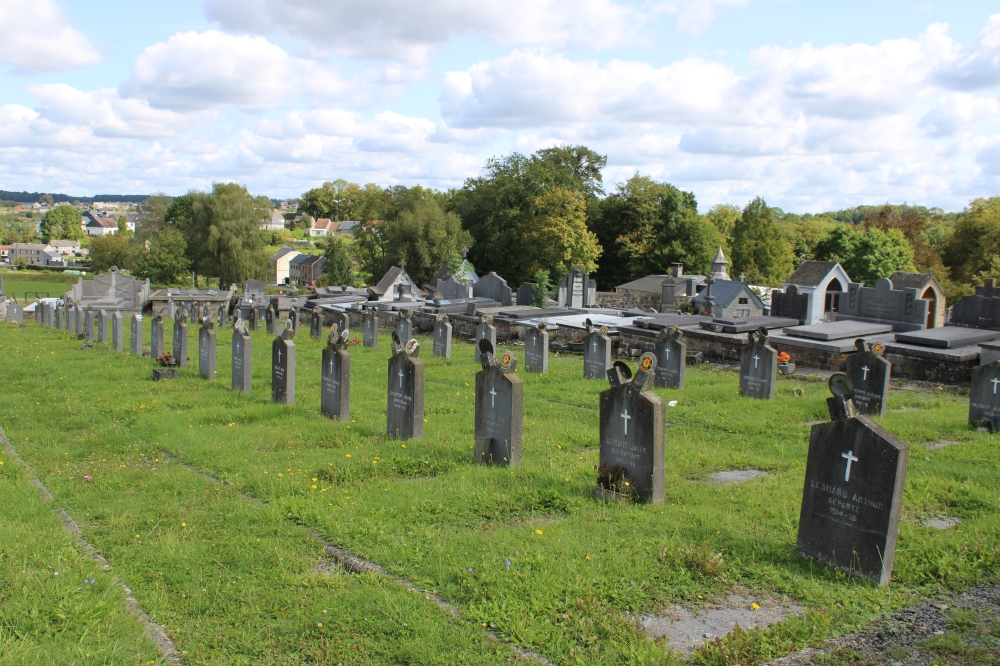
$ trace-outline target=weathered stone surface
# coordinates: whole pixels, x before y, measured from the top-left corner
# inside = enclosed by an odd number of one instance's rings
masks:
[[[113,349],[120,352],[124,350],[123,333],[123,323],[121,311],[115,311],[111,316],[111,328],[112,332],[111,336]]]
[[[683,337],[683,332],[675,326],[662,328],[657,340],[656,349],[657,363],[654,378],[654,385],[659,388],[684,389],[687,347]]]
[[[409,310],[402,310],[398,315],[396,320],[395,329],[396,333],[400,340],[407,341],[413,337],[412,312]]]
[[[292,338],[294,334],[289,326],[281,336],[276,337],[272,343],[272,371],[271,375],[272,393],[272,402],[291,405],[295,404],[296,362],[296,347]]]
[[[435,321],[433,344],[433,356],[440,358],[446,358],[450,359],[451,355],[452,339],[452,327],[447,316],[438,316]]]
[[[424,364],[417,356],[419,352],[419,343],[413,338],[405,344],[393,333],[393,356],[389,359],[388,366],[387,434],[394,439],[422,439],[423,431],[424,401]]]
[[[898,333],[894,336],[898,342],[923,346],[945,349],[955,349],[988,341],[1000,339],[1000,330],[990,330],[957,326],[946,326],[942,327],[904,333]]]
[[[530,306],[533,304],[534,292],[534,283],[525,282],[517,289],[516,296],[516,305],[521,306]]]
[[[252,389],[252,338],[246,330],[242,320],[237,320],[233,335],[232,344],[232,390],[250,393]]]
[[[972,373],[970,392],[969,417],[970,424],[976,427],[986,427],[993,431],[1000,431],[1000,385],[1000,361],[996,361],[973,368]]]
[[[164,354],[165,342],[165,332],[163,319],[161,315],[156,315],[152,321],[151,330],[151,356],[154,361],[160,358]]]
[[[586,319],[586,326],[587,334],[585,338],[583,373],[584,378],[597,379],[605,379],[607,371],[611,368],[611,341],[607,334],[607,329],[603,326],[599,329],[595,328],[590,319]]]
[[[876,281],[874,287],[866,287],[858,283],[849,283],[846,297],[842,294],[839,301],[838,319],[856,317],[908,324],[920,328],[925,327],[929,305],[927,300],[918,297],[918,290],[913,288],[895,289],[889,278],[882,278]]]
[[[748,344],[743,346],[741,357],[740,384],[740,395],[757,399],[774,399],[776,390],[777,362],[777,353],[768,343],[766,329],[762,328],[748,334]]]
[[[771,294],[771,307],[770,312],[771,316],[780,317],[785,317],[801,321],[805,321],[808,317],[809,294],[799,294],[797,285],[789,285],[784,292],[774,291]]]
[[[471,283],[462,282],[453,276],[438,282],[438,292],[443,300],[453,301],[469,299],[473,297],[473,288]]]
[[[853,400],[858,412],[862,414],[884,416],[886,412],[886,407],[892,363],[883,357],[885,349],[881,343],[869,344],[863,338],[856,341],[857,352],[849,356],[846,363],[846,373],[854,387]]]
[[[495,349],[496,343],[496,327],[492,325],[492,317],[484,315],[479,317],[479,322],[477,325],[475,335],[476,342],[475,355],[475,360],[478,365],[482,362],[479,341],[486,339]]]
[[[89,306],[85,312],[85,325],[86,343],[91,345],[94,343],[95,333],[95,316],[96,314]]]
[[[545,374],[548,370],[549,333],[545,322],[540,322],[537,327],[528,327],[526,331],[525,344],[525,370],[528,372]]]
[[[130,350],[132,355],[137,357],[142,356],[143,352],[144,337],[143,324],[143,316],[140,314],[135,314],[130,318],[131,324],[131,339]]]
[[[374,349],[377,348],[378,338],[378,316],[374,313],[370,311],[365,313],[364,317],[363,336],[363,346]]]
[[[319,340],[322,333],[322,326],[323,318],[321,312],[318,310],[313,310],[310,317],[310,338],[314,340]]]
[[[106,311],[102,309],[97,311],[96,315],[97,327],[97,342],[104,344],[108,343],[108,316]]]
[[[266,330],[269,335],[276,335],[276,324],[277,318],[272,306],[268,305],[264,311],[264,317]]]
[[[892,325],[850,320],[836,321],[810,325],[803,325],[784,328],[784,333],[791,336],[826,341],[877,335],[894,331]]]
[[[523,382],[515,373],[517,360],[511,352],[504,352],[498,360],[495,356],[492,344],[486,339],[479,341],[483,369],[476,374],[475,432],[475,460],[481,464],[505,466],[518,465],[521,457],[523,422]]]
[[[199,331],[199,372],[202,378],[213,381],[216,377],[216,352],[217,348],[216,335],[213,321],[208,317],[204,317],[202,326]]]
[[[477,298],[489,298],[499,303],[503,306],[508,306],[512,305],[512,291],[505,280],[501,278],[494,272],[490,273],[480,278],[477,282],[473,284],[473,296]]]
[[[329,336],[327,345],[322,352],[321,385],[321,412],[328,417],[346,420],[350,418],[350,398],[351,358],[347,348],[349,341],[349,330],[345,328],[338,334],[334,325]]]
[[[175,321],[173,332],[173,356],[179,367],[187,367],[188,359],[188,327],[186,315],[180,313]]]
[[[62,330],[64,325],[63,308],[57,304],[55,307],[55,318],[54,327],[57,329]]]
[[[23,307],[10,301],[7,306],[7,322],[13,324],[23,324]]]

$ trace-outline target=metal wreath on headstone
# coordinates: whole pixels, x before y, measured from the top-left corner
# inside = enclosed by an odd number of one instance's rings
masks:
[[[660,329],[656,345],[657,364],[654,377],[654,385],[659,388],[683,389],[685,382],[686,358],[686,344],[683,339],[683,332],[676,325]]]
[[[250,394],[252,387],[252,340],[241,317],[235,320],[232,344],[232,389]]]
[[[815,558],[845,572],[885,586],[891,578],[909,453],[908,446],[869,418],[858,414],[852,400],[853,386],[847,375],[839,373],[830,376],[829,385],[833,397],[826,399],[832,421],[813,425],[811,431],[796,550],[802,555]]]
[[[158,314],[154,317],[151,327],[151,356],[154,362],[163,356],[164,352],[164,324],[162,315]]]
[[[132,355],[137,357],[142,356],[144,344],[143,319],[142,315],[137,313],[130,318],[131,322],[131,339],[130,350]]]
[[[378,338],[378,316],[375,312],[369,311],[364,314],[363,325],[363,346],[374,349],[377,348]]]
[[[121,312],[116,310],[111,316],[111,337],[113,349],[120,352],[124,350],[123,331],[123,320]]]
[[[413,338],[404,345],[393,330],[393,354],[388,361],[387,434],[394,439],[414,439],[421,438],[423,434],[424,396],[424,363],[418,358],[419,350],[419,342]]]
[[[350,391],[351,359],[347,347],[349,343],[349,330],[345,328],[338,334],[336,323],[331,328],[326,347],[322,350],[321,387],[321,412],[330,418],[349,419],[350,415]]]
[[[475,362],[478,364],[482,362],[479,344],[481,340],[488,340],[493,347],[496,348],[496,327],[492,325],[492,317],[485,315],[480,315],[478,323],[475,330]]]
[[[452,337],[452,326],[449,322],[449,318],[445,315],[437,315],[435,319],[435,323],[433,335],[433,355],[436,357],[450,359],[451,355]]]
[[[202,319],[202,325],[199,331],[199,373],[201,377],[207,380],[214,380],[216,377],[216,354],[217,348],[216,333],[214,323],[211,317],[207,316]]]
[[[187,367],[188,357],[188,330],[187,317],[183,312],[179,312],[174,322],[172,346],[172,354],[178,367]]]
[[[972,426],[985,428],[993,432],[1000,431],[1000,385],[1000,361],[995,361],[972,368],[969,409],[969,422]]]
[[[271,375],[272,393],[272,402],[291,405],[295,403],[296,365],[296,347],[293,340],[295,333],[287,322],[282,333],[272,341],[272,371]]]
[[[776,388],[777,364],[777,352],[768,343],[768,332],[766,328],[761,327],[748,333],[748,343],[743,346],[741,357],[740,380],[739,390],[740,395],[757,399],[774,399]]]
[[[616,361],[606,374],[611,387],[600,394],[600,457],[595,497],[602,499],[614,499],[625,498],[643,502],[662,502],[664,495],[664,401],[651,391],[656,362],[654,354],[647,352],[640,356],[638,369],[634,377],[628,365],[621,361]]]
[[[606,377],[608,371],[611,367],[611,341],[607,334],[607,327],[603,325],[600,329],[596,329],[590,318],[585,319],[584,361],[583,374],[584,378],[597,379],[602,379]]]
[[[413,336],[412,311],[408,310],[401,310],[397,316],[395,331],[401,340],[410,340]]]
[[[525,339],[525,371],[544,374],[548,372],[548,355],[549,335],[546,322],[542,321],[535,327],[527,327]]]
[[[855,341],[857,352],[848,356],[846,363],[846,374],[853,384],[853,403],[860,414],[884,416],[886,412],[886,407],[891,371],[891,363],[883,357],[886,348],[880,343],[871,344],[860,338]]]
[[[505,466],[519,465],[521,456],[523,423],[523,381],[515,374],[517,359],[510,351],[505,352],[497,360],[492,343],[485,339],[479,341],[482,370],[476,374],[475,411],[475,460],[481,464]]]

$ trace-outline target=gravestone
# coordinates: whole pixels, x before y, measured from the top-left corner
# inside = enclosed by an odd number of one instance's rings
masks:
[[[250,332],[255,332],[257,329],[257,317],[258,313],[257,308],[251,305],[251,306],[245,309],[246,319]]]
[[[443,300],[453,301],[469,299],[473,297],[473,287],[471,283],[463,282],[452,276],[444,280],[438,281],[437,290]]]
[[[53,302],[46,305],[46,325],[51,328],[55,328],[55,314],[56,306]]]
[[[521,456],[523,423],[523,382],[515,373],[517,360],[511,352],[504,352],[500,359],[496,359],[492,344],[486,339],[478,341],[483,368],[476,376],[474,437],[475,441],[475,460],[481,464],[505,466],[513,466],[519,464]]]
[[[86,341],[87,345],[92,345],[94,341],[95,313],[89,305],[85,313]]]
[[[364,317],[363,334],[363,345],[373,349],[377,348],[378,338],[378,317],[376,313],[370,311],[365,313]]]
[[[97,342],[105,344],[108,342],[108,316],[106,311],[102,309],[97,311],[96,315],[97,325]]]
[[[252,388],[252,338],[247,331],[242,319],[237,319],[235,323],[232,344],[232,390],[250,393]]]
[[[845,572],[885,586],[891,578],[909,451],[907,445],[866,416],[858,415],[851,399],[853,387],[846,375],[836,373],[828,381],[834,397],[826,399],[832,421],[813,425],[811,431],[797,542],[799,554],[817,559]]]
[[[275,335],[275,328],[276,316],[272,305],[268,305],[264,312],[266,330],[269,335]]]
[[[848,356],[846,363],[846,373],[854,387],[852,400],[858,412],[865,415],[885,416],[891,369],[891,363],[883,357],[885,348],[881,343],[870,344],[860,338],[855,341],[857,352]]]
[[[350,330],[350,315],[346,312],[340,312],[334,314],[334,323],[337,327],[337,330],[342,332]]]
[[[263,326],[267,333],[267,315],[268,305],[259,304],[254,307],[256,315],[256,319],[259,326]]]
[[[413,338],[404,345],[393,330],[393,354],[388,363],[388,379],[387,434],[394,439],[420,439],[423,434],[424,399],[424,364],[418,357],[420,344]]]
[[[479,345],[479,341],[484,340],[488,340],[492,347],[496,348],[496,327],[492,325],[492,317],[485,315],[481,315],[475,331],[475,360],[477,364],[481,363],[481,353]]]
[[[589,317],[585,323],[587,333],[585,338],[583,378],[600,379],[605,378],[611,366],[611,341],[607,334],[607,328],[603,326],[599,329],[595,328]]]
[[[322,332],[322,324],[323,320],[322,315],[319,310],[313,310],[310,317],[310,339],[319,340]]]
[[[639,358],[639,367],[634,377],[628,365],[619,360],[606,372],[611,387],[600,394],[600,448],[597,486],[594,492],[598,499],[630,498],[642,502],[662,502],[664,497],[664,434],[665,406],[663,400],[651,391],[656,362],[653,353],[647,352]]]
[[[296,347],[292,339],[295,335],[288,324],[280,336],[276,337],[272,344],[272,373],[271,377],[272,389],[272,402],[291,405],[295,403],[295,393]]]
[[[675,325],[670,327],[665,327],[661,329],[656,345],[656,351],[657,363],[654,378],[654,386],[660,388],[683,389],[685,381],[686,359],[686,344],[683,340],[683,332]]]
[[[292,309],[289,313],[289,317],[288,321],[291,323],[293,332],[298,333],[299,326],[300,314],[298,310]]]
[[[151,334],[151,358],[155,361],[164,355],[165,340],[164,339],[165,335],[164,324],[162,315],[156,315],[152,321]]]
[[[842,294],[839,300],[838,319],[851,318],[873,319],[878,321],[908,324],[917,328],[925,328],[929,305],[928,301],[919,297],[918,290],[914,288],[895,289],[889,278],[879,278],[873,287],[866,287],[859,283],[849,283],[846,296]]]
[[[497,302],[506,307],[512,305],[512,291],[504,279],[500,277],[494,272],[490,272],[473,284],[473,296],[477,298],[488,298]]]
[[[67,304],[65,309],[66,323],[65,322],[66,331],[76,336],[76,323],[75,310],[74,306]]]
[[[201,377],[207,380],[214,380],[216,377],[216,351],[217,347],[216,338],[216,333],[212,319],[206,316],[202,321],[202,325],[199,331],[199,373]]]
[[[327,344],[322,353],[321,384],[321,412],[330,418],[337,418],[347,421],[350,417],[350,394],[351,358],[347,348],[349,341],[349,329],[343,329],[338,336],[336,324],[331,329]]]
[[[174,360],[178,363],[178,367],[187,367],[188,355],[188,326],[185,314],[179,314],[174,323],[172,353]]]
[[[403,310],[397,316],[395,328],[396,333],[401,340],[410,340],[413,334],[412,313],[410,310]]]
[[[7,319],[8,323],[23,325],[23,307],[15,303],[9,302],[7,308]]]
[[[984,427],[995,432],[1000,430],[1000,384],[1000,361],[994,361],[974,368],[972,372],[970,391],[969,418],[970,424],[976,427]]]
[[[220,328],[227,326],[227,321],[228,311],[225,305],[220,305],[218,311],[218,324]]]
[[[524,282],[517,290],[516,305],[521,306],[529,306],[533,305],[534,293],[534,283]]]
[[[75,331],[78,339],[84,336],[86,327],[84,310],[78,303],[74,308]]]
[[[61,330],[63,329],[64,324],[63,307],[56,305],[55,308],[55,328]]]
[[[440,358],[445,358],[450,359],[451,355],[452,337],[452,327],[447,316],[438,315],[436,319],[434,330],[433,347],[433,356]]]
[[[589,304],[587,300],[588,274],[581,267],[577,266],[572,268],[566,279],[567,283],[567,299],[566,306],[574,308],[582,308]]]
[[[120,352],[124,350],[123,331],[123,320],[121,312],[116,310],[111,316],[111,328],[112,332],[111,336],[113,349]]]
[[[537,327],[527,327],[525,341],[525,371],[544,374],[548,372],[548,357],[549,335],[545,321],[539,323]]]
[[[771,298],[770,316],[796,319],[802,322],[806,321],[808,314],[809,294],[799,294],[797,285],[789,285],[784,292],[772,291]]]
[[[762,327],[755,331],[748,332],[748,343],[743,346],[741,357],[740,382],[739,395],[758,399],[774,399],[776,390],[777,362],[777,352],[768,344],[766,328]]]
[[[143,352],[144,335],[143,328],[143,316],[140,314],[134,314],[131,318],[131,343],[130,347],[132,355],[137,357],[142,356]]]
[[[169,320],[175,318],[176,314],[176,308],[175,304],[172,299],[168,299],[168,302],[166,308],[166,316]]]

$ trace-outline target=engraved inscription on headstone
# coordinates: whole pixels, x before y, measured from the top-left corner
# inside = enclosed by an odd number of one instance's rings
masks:
[[[165,343],[164,337],[165,333],[163,318],[161,315],[156,315],[152,321],[151,334],[151,356],[154,361],[163,356]]]
[[[286,325],[285,329],[280,336],[276,337],[272,344],[272,373],[271,377],[272,389],[272,401],[276,403],[289,404],[295,404],[295,392],[296,346],[292,339],[294,335],[290,325]]]
[[[867,415],[885,416],[891,369],[891,363],[883,357],[885,347],[880,343],[870,344],[859,338],[854,342],[858,351],[848,357],[846,364],[846,373],[853,385],[853,402],[858,412]]]
[[[393,354],[388,363],[388,379],[387,434],[394,439],[417,439],[423,436],[424,398],[424,364],[418,357],[420,344],[413,338],[404,345],[393,330]]]
[[[683,339],[683,332],[676,326],[662,328],[656,344],[657,364],[654,379],[654,385],[659,388],[684,389],[686,361],[686,344]]]
[[[971,425],[978,427],[985,427],[993,431],[1000,431],[1000,389],[1000,361],[995,361],[975,367],[972,371],[969,410],[969,421]]]
[[[482,369],[476,376],[475,421],[474,429],[475,443],[475,460],[481,464],[511,466],[519,464],[521,456],[523,421],[523,382],[515,373],[517,360],[511,352],[504,352],[497,360],[492,344],[487,340],[480,340],[477,346],[481,349]]]
[[[776,390],[777,360],[777,352],[768,344],[766,328],[762,327],[748,333],[748,344],[743,346],[741,358],[740,383],[740,395],[757,399],[774,399]]]
[[[525,336],[525,371],[544,374],[548,372],[548,357],[549,335],[545,321],[539,323],[537,327],[528,327]]]
[[[479,341],[484,340],[489,341],[492,347],[496,348],[496,327],[492,325],[492,317],[485,315],[480,315],[475,334],[475,360],[477,364],[482,363]]]
[[[363,346],[374,349],[377,348],[378,338],[378,318],[376,313],[369,311],[364,314],[363,335]]]
[[[232,344],[232,389],[247,393],[251,393],[252,383],[252,338],[247,331],[241,318],[235,322]]]
[[[123,333],[123,322],[121,312],[116,310],[111,316],[112,342],[113,349],[120,352],[124,350]]]
[[[186,315],[180,313],[175,320],[173,332],[173,356],[179,367],[187,367],[188,355],[188,328]]]
[[[132,356],[142,356],[143,352],[144,337],[143,326],[143,318],[141,314],[134,314],[131,318],[131,343],[130,348]]]
[[[321,386],[321,412],[328,417],[346,420],[350,418],[350,387],[351,359],[347,347],[349,340],[349,329],[344,329],[338,336],[336,324],[334,325],[328,338],[327,346],[322,351]]]
[[[214,327],[214,323],[210,317],[204,317],[199,333],[199,373],[201,377],[207,380],[214,380],[216,377],[216,332]]]
[[[452,336],[452,327],[447,316],[439,315],[436,319],[433,335],[433,356],[441,358],[446,358],[450,359],[451,354]]]
[[[584,342],[584,378],[599,379],[605,378],[607,372],[611,367],[611,341],[607,334],[607,328],[603,326],[598,330],[589,318],[585,321],[587,333]]]
[[[412,311],[408,310],[403,310],[398,314],[396,322],[395,330],[401,341],[402,340],[407,341],[411,339],[413,331],[412,318]]]
[[[839,373],[831,376],[830,387],[835,397],[827,399],[832,421],[812,426],[797,541],[797,550],[802,555],[815,558],[850,574],[862,577],[880,585],[886,585],[891,578],[909,451],[907,445],[866,416],[857,414],[851,398],[853,387],[847,376]]]
[[[651,391],[656,361],[655,356],[648,352],[641,356],[635,376],[624,362],[618,361],[606,372],[611,387],[600,394],[600,456],[595,497],[607,499],[623,496],[643,502],[662,502],[664,497],[664,432],[665,408],[663,400]]]

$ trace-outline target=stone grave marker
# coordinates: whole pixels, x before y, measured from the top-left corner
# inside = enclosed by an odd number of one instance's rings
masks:
[[[413,336],[412,311],[408,310],[403,310],[399,312],[396,321],[395,330],[401,341],[402,340],[410,340]]]
[[[783,293],[776,290],[771,293],[771,311],[770,316],[797,319],[801,322],[805,321],[808,316],[809,294],[800,294],[797,286],[793,284],[788,286]]]
[[[55,308],[55,325],[54,323],[56,329],[62,330],[64,325],[63,308],[57,305]]]
[[[164,324],[162,315],[157,314],[153,319],[151,327],[151,358],[155,361],[164,355],[165,341],[165,335]]]
[[[800,554],[817,559],[845,572],[885,586],[891,578],[909,451],[908,446],[869,418],[858,414],[852,401],[853,387],[847,375],[838,373],[831,376],[829,384],[834,397],[827,399],[831,422],[812,425],[796,549]]]
[[[479,298],[488,298],[500,303],[500,305],[506,307],[512,305],[512,290],[507,284],[506,280],[500,277],[494,272],[491,272],[481,278],[472,285],[473,296]]]
[[[116,310],[111,316],[111,328],[112,332],[111,336],[113,349],[120,352],[124,350],[123,331],[123,318],[121,312]]]
[[[246,322],[248,326],[250,332],[255,332],[257,329],[257,317],[258,313],[256,307],[251,306],[246,309]]]
[[[289,316],[288,320],[292,326],[292,330],[298,333],[300,316],[299,311],[295,309],[291,309],[289,312]]]
[[[144,335],[143,326],[143,316],[140,314],[134,314],[131,318],[131,343],[130,347],[132,355],[137,357],[142,356],[143,352]]]
[[[56,306],[53,302],[46,305],[46,325],[51,328],[55,328],[55,314]]]
[[[188,355],[188,327],[186,315],[179,313],[174,322],[173,335],[172,355],[180,368],[187,367]]]
[[[664,438],[665,406],[663,400],[651,391],[656,362],[655,354],[646,351],[639,359],[639,367],[634,377],[628,365],[619,360],[606,372],[611,387],[600,394],[600,448],[597,484],[594,493],[598,499],[613,500],[633,499],[642,502],[662,502],[664,497]]]
[[[199,373],[201,377],[207,380],[214,380],[216,377],[216,353],[217,347],[214,323],[210,317],[207,316],[203,318],[202,325],[199,331]]]
[[[264,312],[266,330],[269,335],[275,335],[275,328],[276,316],[272,305],[268,305]]]
[[[294,335],[290,325],[286,324],[285,329],[280,336],[276,337],[272,344],[272,373],[271,377],[272,391],[272,402],[293,405],[295,401],[295,391],[296,349],[293,339]]]
[[[972,371],[969,410],[969,423],[976,427],[983,427],[995,432],[1000,430],[1000,384],[1000,361],[995,361],[975,367]]]
[[[227,326],[227,320],[228,312],[226,306],[220,305],[218,311],[218,320],[220,328]]]
[[[584,355],[584,378],[599,379],[605,378],[608,371],[611,367],[611,341],[607,334],[607,328],[603,326],[598,330],[589,318],[585,321],[587,334],[585,338]]]
[[[67,304],[65,308],[65,328],[68,333],[75,335],[76,333],[76,325],[75,310],[74,306]]]
[[[267,322],[266,318],[268,306],[260,304],[253,307],[255,313],[258,326],[262,326],[267,333],[266,328]]]
[[[459,281],[456,277],[452,276],[438,282],[438,292],[441,296],[441,299],[450,301],[463,300],[469,299],[473,297],[473,288],[471,283]]]
[[[322,352],[321,385],[321,412],[330,418],[338,418],[342,420],[350,419],[350,396],[351,358],[347,348],[349,341],[349,329],[343,329],[338,336],[337,325],[332,325],[327,345]]]
[[[683,340],[683,332],[675,325],[662,328],[656,343],[656,351],[657,363],[654,378],[654,385],[660,388],[683,389],[685,380],[686,360],[686,344]]]
[[[883,357],[885,348],[881,343],[871,344],[860,338],[855,341],[857,352],[848,356],[846,363],[846,373],[854,387],[852,400],[858,412],[865,415],[885,416],[891,369],[891,363]]]
[[[91,345],[94,343],[94,333],[95,321],[94,323],[95,313],[89,305],[85,313],[86,340],[86,344]]]
[[[108,342],[108,316],[105,310],[102,309],[97,311],[96,315],[97,327],[97,342],[105,344]]]
[[[337,330],[342,332],[350,330],[350,315],[346,312],[342,311],[334,314],[334,323],[337,327]]]
[[[486,465],[513,466],[519,464],[521,456],[523,423],[523,382],[515,373],[517,361],[511,351],[504,352],[498,360],[495,356],[494,349],[489,340],[483,339],[478,342],[483,369],[476,376],[475,421],[474,427],[475,447],[475,461]]]
[[[83,308],[78,304],[74,306],[74,318],[76,335],[78,339],[85,336],[85,330],[86,326],[85,321],[85,316]]]
[[[481,351],[479,345],[479,341],[484,340],[488,340],[495,349],[496,343],[496,327],[492,325],[492,317],[485,315],[480,315],[478,324],[475,330],[476,345],[475,352],[475,360],[477,364],[481,363]]]
[[[393,354],[388,363],[388,387],[387,434],[394,439],[422,439],[423,431],[424,403],[424,363],[418,358],[419,350],[419,342],[413,338],[404,345],[393,330]]]
[[[8,323],[23,325],[23,307],[10,301],[7,306],[7,319]]]
[[[534,283],[525,282],[516,290],[516,305],[521,306],[530,306],[533,304],[534,294]]]
[[[314,340],[320,340],[322,329],[322,313],[317,309],[312,311],[310,319],[310,338]]]
[[[776,388],[777,362],[777,352],[768,344],[766,328],[762,327],[748,333],[748,343],[743,346],[741,358],[740,381],[739,395],[758,399],[774,399]]]
[[[377,348],[378,338],[378,318],[376,313],[369,311],[364,314],[363,335],[363,345],[373,349]]]
[[[449,322],[449,318],[445,315],[438,315],[435,322],[433,344],[433,355],[436,357],[450,359],[451,355],[452,337],[452,326]]]
[[[547,330],[547,325],[544,321],[539,323],[537,327],[527,327],[525,338],[525,371],[544,374],[548,372],[548,360],[549,334]]]
[[[166,318],[171,319],[175,318],[176,312],[176,307],[171,297],[168,301],[166,308]]]
[[[235,321],[232,343],[232,390],[250,393],[252,389],[252,339],[240,317]]]

